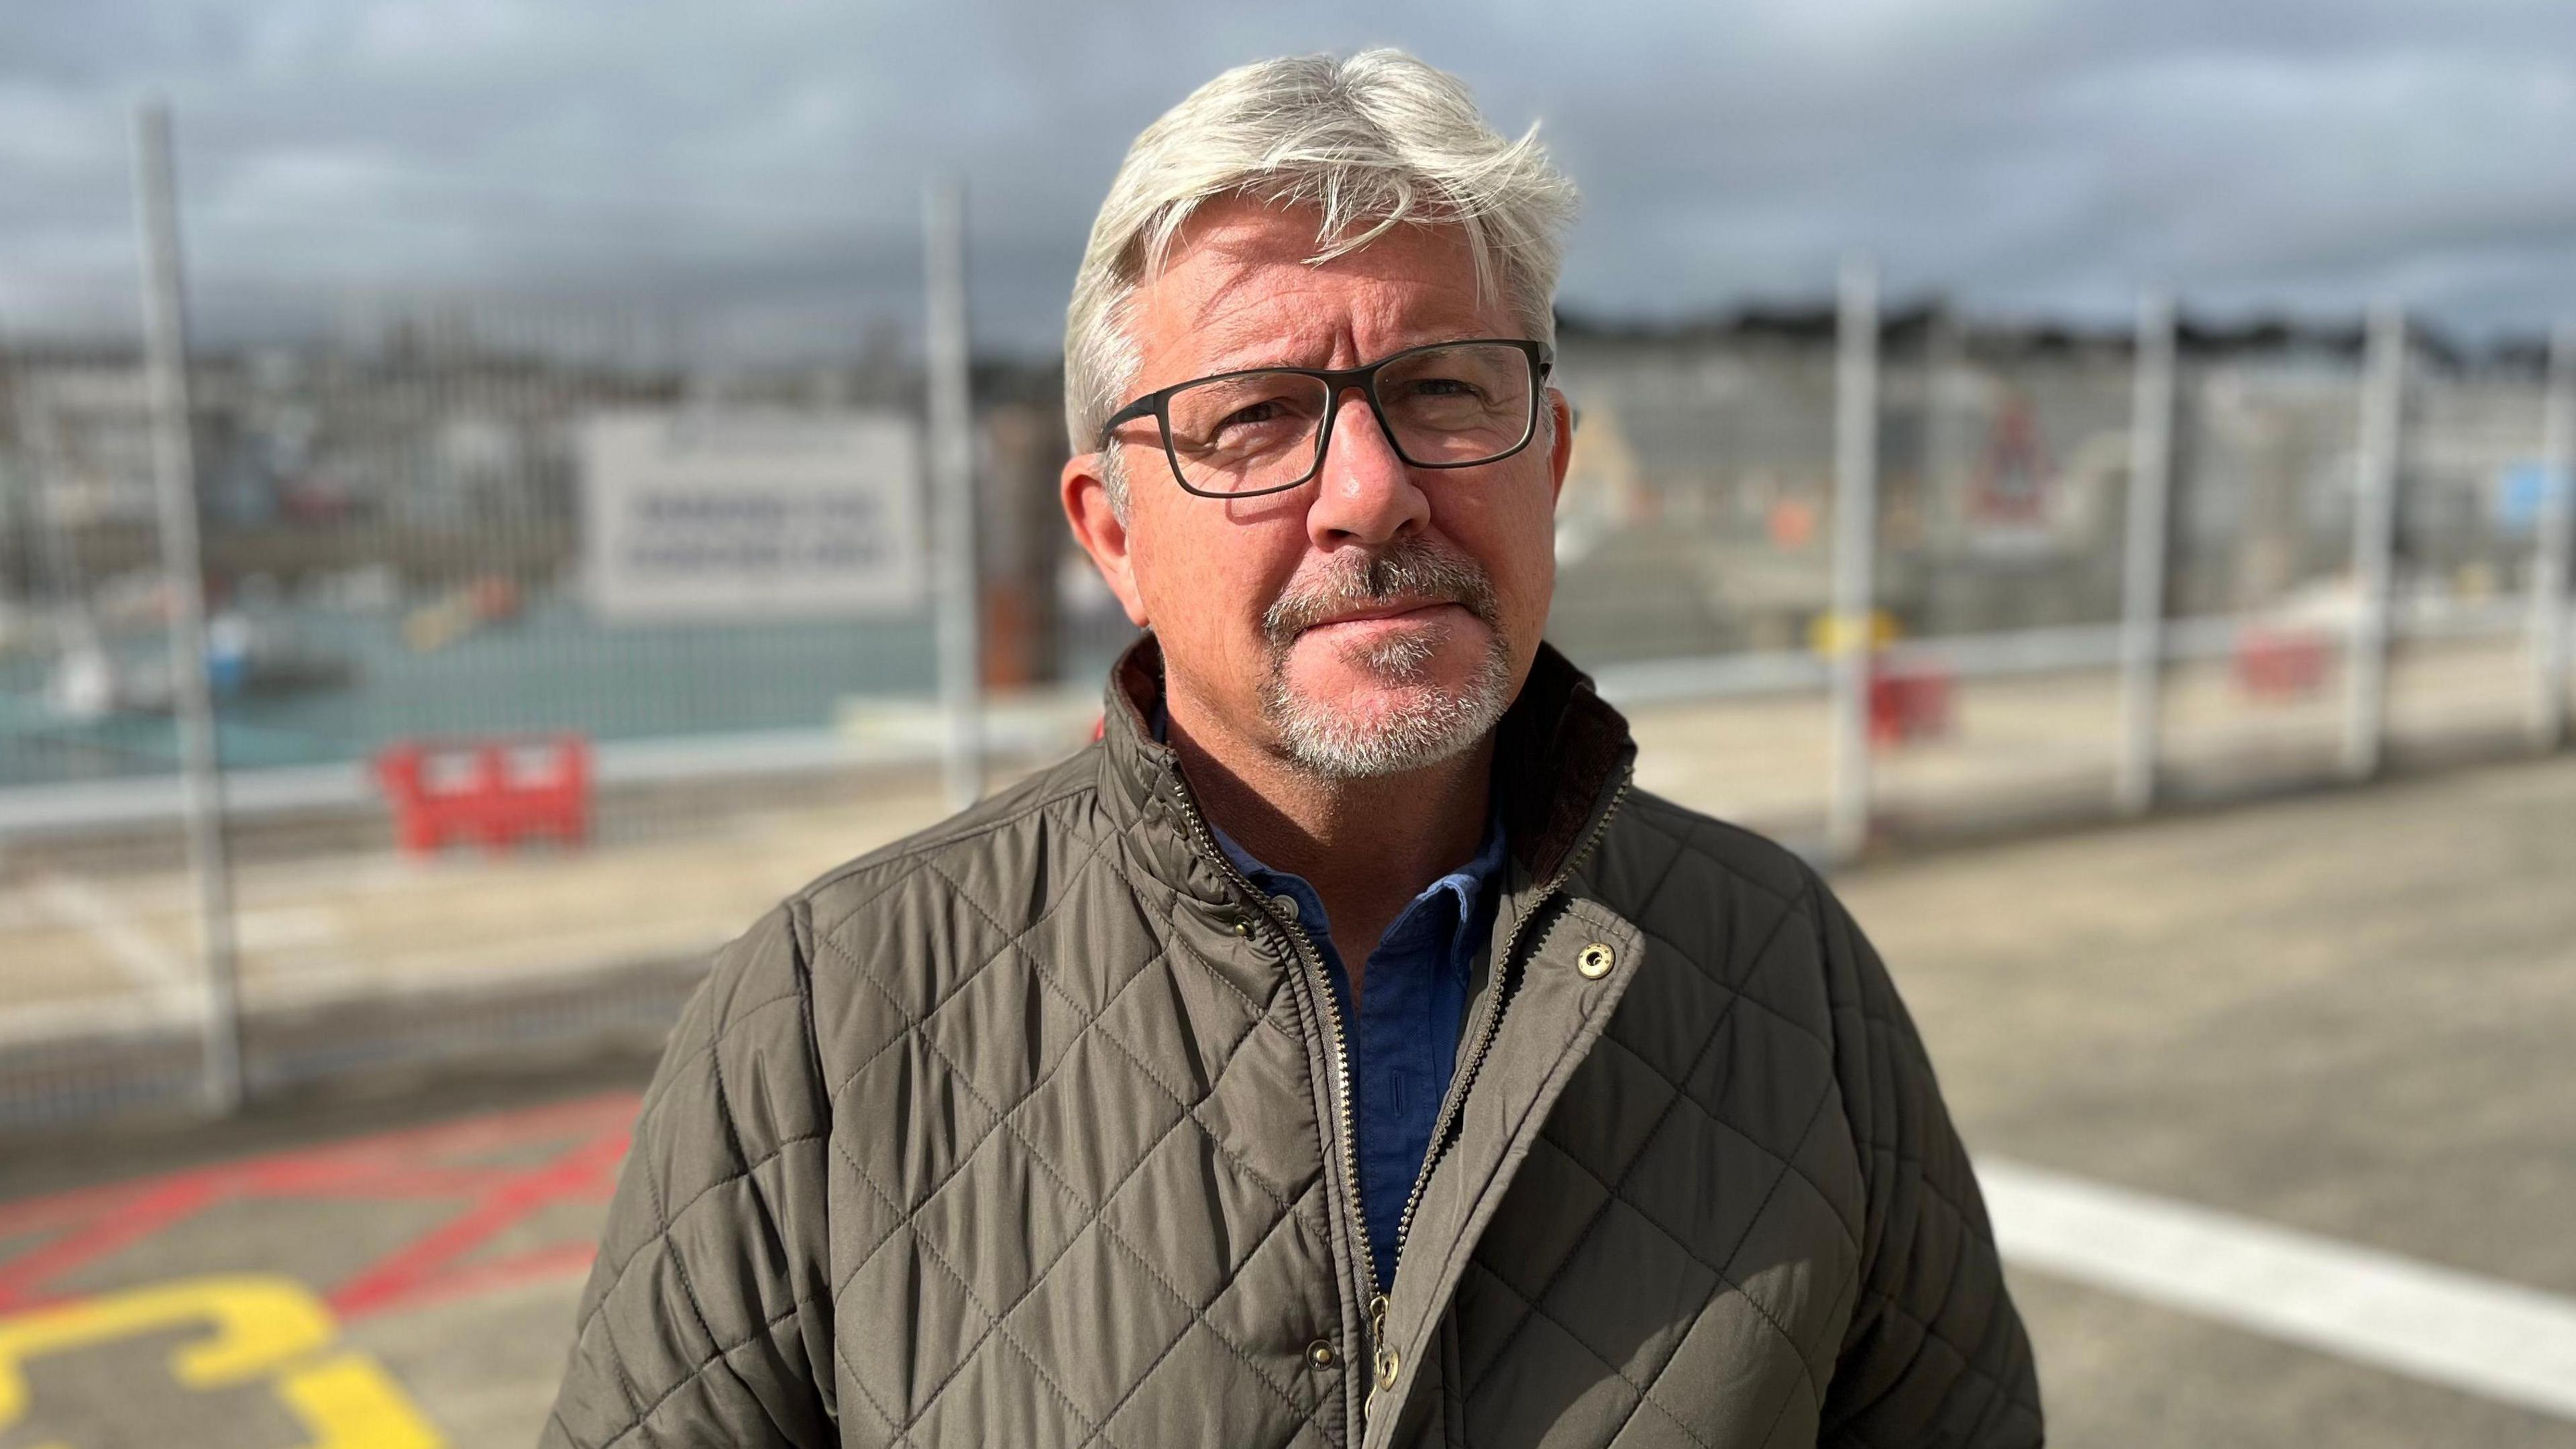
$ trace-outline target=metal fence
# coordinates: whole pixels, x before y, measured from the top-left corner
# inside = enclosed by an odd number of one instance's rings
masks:
[[[147,117],[139,150],[148,328],[129,337],[0,340],[0,1126],[130,1109],[228,1108],[247,1092],[397,1061],[543,1058],[658,1038],[713,947],[811,874],[937,818],[984,783],[1079,745],[1126,623],[1066,544],[1052,497],[1062,442],[1054,371],[966,357],[964,213],[953,192],[931,194],[925,232],[851,268],[907,276],[926,347],[884,322],[836,352],[732,347],[722,327],[549,298],[339,299],[340,325],[281,342],[186,345],[166,140]],[[2367,329],[2207,329],[2151,298],[2133,335],[1986,323],[1936,305],[1882,311],[1870,267],[1848,266],[1837,305],[1658,331],[1566,325],[1559,374],[1579,413],[1551,632],[1637,724],[1643,784],[1840,858],[1891,835],[2379,772],[2392,760],[2560,743],[2566,714],[2568,484],[2576,342],[2465,354],[2383,312]],[[477,793],[525,805],[525,838],[429,842],[420,800]],[[581,828],[563,839],[544,810],[569,789]]]
[[[2462,351],[2384,307],[2368,328],[2181,325],[2170,302],[2149,298],[2132,334],[1979,323],[1934,305],[1882,316],[1867,266],[1852,271],[1836,311],[1752,313],[1696,332],[1568,334],[1563,374],[1582,421],[1560,526],[1560,587],[1552,628],[1641,724],[1645,782],[1843,858],[1886,836],[2001,821],[2145,809],[2151,802],[2375,775],[2386,765],[2558,746],[2565,722],[2571,338]]]
[[[922,234],[888,238],[796,297],[666,310],[560,292],[244,296],[223,267],[183,279],[167,120],[147,110],[136,132],[141,328],[63,338],[0,326],[0,1125],[130,1107],[231,1108],[248,1093],[357,1066],[460,1054],[541,1054],[658,1035],[713,947],[767,897],[969,793],[982,755],[1008,763],[1070,744],[1088,722],[1050,698],[977,709],[977,688],[1046,678],[1059,645],[1092,662],[1109,644],[1058,610],[1053,533],[1039,529],[1060,417],[1052,368],[968,362],[962,201],[951,187],[925,197]],[[304,320],[271,336],[186,338],[185,316],[262,311]],[[367,217],[278,215],[256,230],[378,242]],[[634,255],[612,229],[577,237],[611,271]],[[837,337],[773,325],[780,311],[849,319]],[[566,219],[542,214],[524,245],[563,248]]]

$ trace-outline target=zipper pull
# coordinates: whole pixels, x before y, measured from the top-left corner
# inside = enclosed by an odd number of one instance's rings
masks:
[[[1389,1303],[1388,1296],[1381,1294],[1372,1298],[1369,1305],[1371,1339],[1373,1351],[1374,1384],[1371,1397],[1391,1390],[1400,1373],[1400,1354],[1385,1341]]]

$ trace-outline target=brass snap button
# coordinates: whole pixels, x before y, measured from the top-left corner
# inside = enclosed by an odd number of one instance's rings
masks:
[[[1248,938],[1251,934],[1252,928],[1248,920],[1238,916],[1232,922],[1232,932],[1239,937]]]
[[[1309,1344],[1304,1354],[1310,1364],[1319,1369],[1325,1369],[1333,1366],[1337,1358],[1336,1350],[1329,1340],[1319,1339]]]
[[[1615,953],[1608,944],[1593,942],[1584,947],[1578,956],[1577,967],[1579,974],[1588,979],[1599,979],[1609,974],[1615,963]]]

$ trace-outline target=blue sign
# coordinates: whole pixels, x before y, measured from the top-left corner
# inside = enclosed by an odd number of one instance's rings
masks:
[[[2564,474],[2539,461],[2523,461],[2507,465],[2500,474],[2495,506],[2497,526],[2505,533],[2519,535],[2533,533],[2545,508],[2553,496],[2567,493],[2568,483]]]

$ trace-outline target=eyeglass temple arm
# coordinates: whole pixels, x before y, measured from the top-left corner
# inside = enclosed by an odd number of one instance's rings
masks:
[[[1115,429],[1126,422],[1155,414],[1161,393],[1148,394],[1135,400],[1106,419],[1100,428],[1096,444],[1101,447],[1107,446]]]

